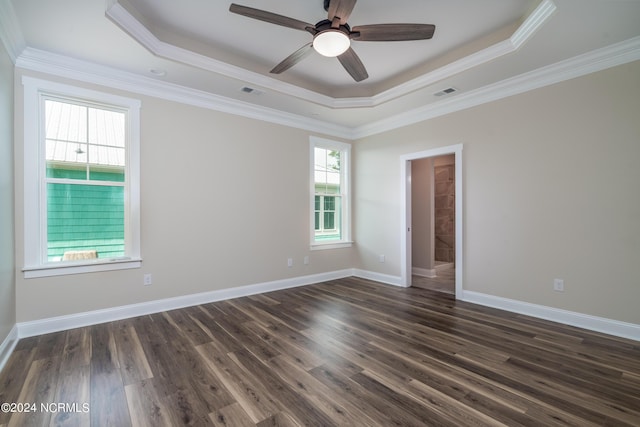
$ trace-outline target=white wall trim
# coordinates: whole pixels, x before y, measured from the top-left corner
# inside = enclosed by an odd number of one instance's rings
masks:
[[[594,316],[546,306],[534,304],[516,300],[465,290],[458,299],[468,302],[547,320],[624,338],[640,341],[640,325]]]
[[[416,275],[422,277],[433,278],[437,277],[436,270],[437,269],[423,269],[425,268],[412,267],[412,275]]]
[[[400,277],[356,269],[345,269],[336,271],[273,281],[188,295],[86,312],[41,319],[18,323],[14,329],[14,337],[22,338],[114,321],[176,309],[225,300],[324,282],[354,276],[400,287]],[[13,349],[13,346],[8,351],[9,355]]]
[[[352,128],[277,110],[272,108],[265,107],[215,94],[166,82],[105,66],[28,47],[20,55],[16,61],[16,66],[24,69],[98,85],[190,105],[291,127],[347,139],[352,139]]]
[[[354,272],[350,269],[279,280],[181,296],[86,312],[17,323],[18,336],[22,338],[81,327],[155,313],[213,302],[307,285],[352,276]]]
[[[386,284],[401,287],[406,287],[402,284],[401,277],[370,271],[358,269],[352,269],[352,275],[358,277],[366,279],[375,281]]]
[[[19,339],[18,330],[17,325],[14,325],[7,336],[0,345],[0,372],[2,371],[14,349]]]
[[[402,288],[401,277],[357,269],[346,269],[336,271],[316,274],[188,295],[92,311],[17,323],[0,346],[0,371],[17,344],[18,339],[102,323],[219,301],[297,287],[354,276]],[[613,335],[640,341],[640,325],[633,324],[577,313],[469,291],[465,291],[457,298],[464,301],[514,312]]]
[[[501,57],[515,52],[539,30],[558,8],[552,0],[543,0],[527,19],[523,22],[510,38],[497,43],[418,77],[371,97],[371,106],[376,106],[418,90],[462,72],[479,66]],[[348,98],[343,100],[337,99],[336,104],[341,107],[352,107]]]
[[[150,96],[264,121],[336,137],[355,140],[434,118],[592,73],[640,59],[640,35],[622,42],[528,72],[523,74],[402,113],[355,127],[345,126],[281,111],[178,85],[88,62],[31,48],[24,49],[16,60],[16,66],[25,69]]]
[[[157,38],[154,34],[117,2],[112,2],[112,5],[108,6],[105,15],[112,21],[153,54],[160,57],[192,66],[205,70],[253,84],[328,107],[332,106],[334,98],[245,69],[165,42]]]
[[[557,9],[557,7],[553,1],[549,0],[543,0],[519,27],[509,39],[516,50],[518,49],[528,40],[548,21],[551,16]]]
[[[157,56],[200,68],[208,71],[254,84],[291,96],[331,108],[350,108],[373,107],[403,96],[463,71],[479,66],[502,56],[515,52],[545,24],[557,8],[553,0],[543,0],[536,8],[509,38],[416,78],[370,97],[335,98],[232,65],[167,43],[159,39],[124,7],[114,0],[107,2],[106,16],[152,53]]]
[[[406,126],[494,101],[533,90],[634,61],[640,60],[640,36],[612,45],[516,76],[467,92],[456,95],[421,107],[360,126],[353,129],[355,139],[363,138]]]
[[[636,37],[510,78],[475,90],[460,94],[402,113],[355,127],[341,125],[260,106],[207,92],[192,89],[88,62],[27,47],[9,0],[0,0],[0,37],[17,67],[169,100],[337,137],[355,140],[465,109],[640,59],[640,37]],[[493,55],[519,49],[553,14],[558,8],[552,0],[543,0],[533,12],[509,39],[446,66],[434,71],[444,76],[472,66],[474,62],[487,60]],[[331,108],[349,108],[374,107],[418,88],[433,81],[435,74],[428,74],[369,98],[331,98],[315,101],[320,104],[328,102]],[[120,11],[125,10],[114,0],[107,0],[107,10]],[[304,99],[303,93],[295,93],[290,95]]]
[[[333,109],[375,107],[423,88],[457,73],[476,67],[502,56],[515,52],[545,24],[557,8],[553,0],[542,0],[538,6],[509,38],[409,81],[369,97],[335,98],[232,65],[167,43],[159,39],[115,0],[107,0],[105,14],[108,18],[156,56],[172,60],[222,75],[251,83],[281,93]],[[0,0],[0,39],[5,45],[14,63],[18,60],[27,46],[10,1]],[[70,67],[78,70],[82,68]]]

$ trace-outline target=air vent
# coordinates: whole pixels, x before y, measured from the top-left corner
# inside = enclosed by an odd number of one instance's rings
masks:
[[[251,87],[245,86],[246,87],[242,87],[240,90],[245,93],[255,95],[259,95],[263,93],[262,91],[256,89]]]
[[[438,97],[446,95],[448,95],[457,91],[458,90],[452,87],[449,87],[438,92],[434,93],[434,96]]]
[[[167,74],[166,70],[159,68],[151,68],[148,72],[154,76],[161,77],[166,75]]]

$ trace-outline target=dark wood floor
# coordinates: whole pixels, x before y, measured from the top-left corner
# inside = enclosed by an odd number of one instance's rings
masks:
[[[351,426],[429,425],[640,426],[640,343],[456,301],[450,295],[421,289],[389,287],[353,277],[321,284],[209,304],[20,340],[0,377],[0,402],[36,403],[35,412],[0,413],[0,426],[165,426],[188,425],[246,426],[346,425]],[[45,411],[39,404],[67,404],[60,408],[45,405]]]

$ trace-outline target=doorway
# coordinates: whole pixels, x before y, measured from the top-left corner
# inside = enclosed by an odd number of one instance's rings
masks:
[[[427,283],[436,287],[447,288],[447,283],[454,282],[452,289],[457,299],[462,297],[462,145],[456,145],[409,154],[401,157],[402,194],[401,273],[401,284],[409,288],[416,279],[416,285]],[[415,196],[416,189],[425,194],[425,198]],[[414,222],[414,213],[417,215]]]

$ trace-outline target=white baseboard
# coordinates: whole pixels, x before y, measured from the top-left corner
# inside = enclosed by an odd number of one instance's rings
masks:
[[[13,350],[19,338],[28,337],[155,313],[213,302],[285,289],[354,276],[396,286],[403,287],[400,277],[359,269],[347,269],[336,271],[292,278],[171,298],[99,310],[17,323],[0,346],[0,370]],[[640,325],[632,324],[515,300],[469,291],[464,291],[456,298],[469,302],[562,323],[608,334],[640,341]]]
[[[352,269],[352,275],[358,277],[383,283],[387,284],[401,287],[405,287],[401,282],[401,277],[384,274],[365,270],[357,269]]]
[[[93,311],[17,323],[18,336],[22,338],[81,327],[176,309],[257,294],[301,286],[352,276],[352,269],[337,271],[274,281],[183,296]]]
[[[575,312],[499,297],[481,293],[464,290],[462,296],[457,297],[460,300],[486,306],[556,322],[624,338],[640,341],[640,325]]]
[[[452,262],[446,262],[444,263],[435,265],[435,269],[436,275],[438,271],[455,268],[455,264]]]
[[[412,267],[412,274],[415,275],[423,277],[432,278],[438,277],[436,273],[437,269],[423,269],[425,268]]]
[[[0,344],[0,370],[1,372],[13,351],[19,339],[18,333],[18,329],[16,325],[14,325],[5,339]]]

